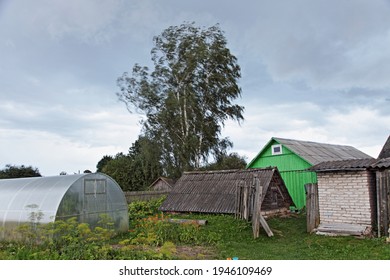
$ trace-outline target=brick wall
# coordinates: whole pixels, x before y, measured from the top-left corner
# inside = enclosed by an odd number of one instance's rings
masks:
[[[319,201],[320,223],[341,223],[356,224],[370,226],[372,225],[375,212],[375,179],[374,174],[368,171],[339,171],[335,172],[322,172],[318,173],[318,191]]]

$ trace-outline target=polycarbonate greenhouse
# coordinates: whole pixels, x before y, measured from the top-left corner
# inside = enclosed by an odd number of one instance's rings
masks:
[[[101,173],[84,174],[69,175],[46,177],[40,177],[13,179],[6,179],[0,180],[0,239],[12,239],[12,229],[24,223],[29,223],[33,222],[43,224],[53,222],[57,220],[65,220],[72,217],[76,217],[79,222],[88,224],[92,227],[97,226],[102,217],[102,214],[106,214],[112,221],[116,232],[128,231],[128,206],[124,195],[119,185],[110,177]]]

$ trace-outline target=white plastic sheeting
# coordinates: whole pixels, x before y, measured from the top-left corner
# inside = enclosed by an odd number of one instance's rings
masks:
[[[124,195],[120,187],[113,179],[106,175],[101,173],[94,173],[90,174],[81,174],[46,177],[40,177],[13,179],[6,179],[0,180],[0,227],[2,230],[0,236],[4,238],[7,232],[16,227],[24,223],[48,223],[60,219],[67,219],[73,217],[77,217],[78,221],[87,223],[92,227],[96,226],[102,214],[106,214],[111,218],[114,223],[115,230],[119,232],[128,230],[128,206]]]

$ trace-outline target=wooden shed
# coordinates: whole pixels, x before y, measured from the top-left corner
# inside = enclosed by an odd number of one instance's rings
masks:
[[[371,166],[375,172],[376,178],[376,188],[377,210],[377,222],[378,236],[390,234],[390,136],[389,136],[378,157],[377,161]]]
[[[317,182],[317,178],[315,172],[306,170],[316,164],[327,161],[351,159],[372,158],[368,155],[351,146],[329,144],[289,139],[277,138],[273,137],[262,149],[252,161],[247,166],[247,168],[260,168],[270,166],[276,166],[278,169],[297,208],[300,209],[305,206],[306,200],[304,185],[308,183],[313,183]]]
[[[293,203],[291,198],[277,168],[271,168],[239,170],[207,171],[186,172],[179,178],[174,187],[160,208],[161,211],[172,212],[190,212],[213,213],[220,213],[235,214],[235,203],[237,189],[240,184],[245,184],[251,187],[254,177],[258,178],[264,194],[261,209],[264,215],[268,215],[279,212],[287,211]]]
[[[172,190],[174,186],[175,182],[175,180],[170,178],[164,177],[158,177],[148,188],[148,190],[153,191],[166,191],[168,192]]]

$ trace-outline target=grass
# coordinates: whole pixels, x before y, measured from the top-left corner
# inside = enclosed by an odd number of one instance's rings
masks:
[[[268,237],[264,231],[261,231],[259,239],[253,239],[251,225],[245,221],[237,220],[230,216],[216,215],[193,215],[188,217],[195,219],[208,219],[208,224],[204,230],[219,233],[221,238],[216,245],[218,253],[218,258],[223,259],[231,257],[238,257],[239,259],[254,260],[366,260],[377,260],[382,259],[386,260],[390,259],[390,244],[387,244],[383,238],[366,238],[362,239],[354,237],[334,237],[311,234],[306,233],[306,216],[303,214],[281,218],[283,217],[268,219],[268,223],[274,233],[274,237]]]
[[[384,238],[331,237],[306,233],[306,214],[292,214],[288,216],[271,218],[267,221],[275,236],[269,238],[261,228],[259,238],[253,239],[251,224],[245,221],[236,219],[231,215],[204,215],[200,214],[184,215],[168,215],[172,218],[203,219],[208,221],[207,225],[201,226],[194,224],[173,224],[166,221],[167,215],[163,215],[157,210],[162,200],[158,201],[132,203],[129,207],[130,228],[129,232],[112,237],[110,230],[102,228],[90,230],[86,224],[78,224],[73,220],[56,222],[51,228],[42,227],[43,233],[58,232],[58,238],[53,240],[38,238],[35,232],[29,232],[27,227],[20,228],[18,233],[23,233],[26,237],[28,242],[0,242],[0,259],[135,259],[140,260],[161,259],[224,259],[236,257],[242,260],[390,260],[390,244],[386,243]],[[34,238],[40,242],[34,242]]]

